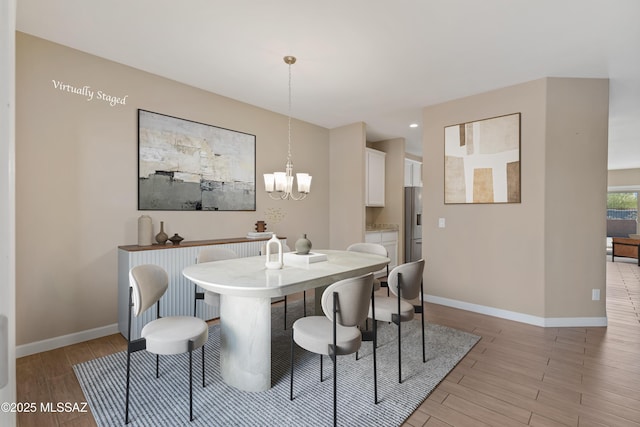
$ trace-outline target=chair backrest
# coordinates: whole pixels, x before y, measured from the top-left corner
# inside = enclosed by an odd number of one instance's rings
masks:
[[[401,290],[400,294],[401,298],[409,300],[419,297],[425,262],[424,258],[419,260],[402,264],[392,269],[388,277],[388,286],[390,290],[394,295],[398,295],[398,275],[401,274]]]
[[[238,258],[238,256],[236,252],[228,248],[212,246],[208,246],[201,249],[198,254],[196,261],[198,263],[208,262]]]
[[[321,302],[325,315],[333,322],[333,294],[338,293],[337,323],[343,326],[350,327],[360,325],[367,318],[371,297],[373,285],[373,272],[365,275],[354,278],[345,279],[334,283],[325,289],[322,295]]]
[[[133,312],[136,317],[145,311],[159,300],[167,290],[168,286],[168,276],[166,272],[162,267],[156,265],[146,264],[136,266],[131,269],[129,273],[129,280],[132,293]]]
[[[352,251],[364,253],[368,253],[382,256],[387,257],[388,253],[385,247],[380,244],[374,243],[368,243],[364,242],[362,243],[355,243],[350,245],[347,249],[347,251]]]

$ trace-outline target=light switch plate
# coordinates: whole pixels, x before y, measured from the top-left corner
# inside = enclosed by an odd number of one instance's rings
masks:
[[[439,218],[438,223],[438,227],[441,228],[445,228],[445,218]]]

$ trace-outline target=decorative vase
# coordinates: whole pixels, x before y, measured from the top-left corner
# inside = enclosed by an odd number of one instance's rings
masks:
[[[153,236],[152,219],[148,215],[143,215],[138,218],[138,246],[148,246],[152,245],[153,241]]]
[[[164,223],[162,220],[160,223],[160,231],[155,237],[156,241],[160,244],[165,244],[168,239],[168,235],[164,232]]]
[[[266,260],[265,265],[267,269],[281,269],[283,266],[283,249],[281,241],[273,233],[273,235],[266,245]]]
[[[173,244],[174,245],[179,245],[182,240],[184,240],[184,238],[180,236],[176,233],[169,239]]]
[[[295,245],[296,253],[301,255],[305,255],[309,253],[312,246],[311,240],[307,239],[307,234],[303,234],[296,242]]]

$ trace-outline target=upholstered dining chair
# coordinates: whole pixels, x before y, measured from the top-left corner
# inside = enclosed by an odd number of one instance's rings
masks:
[[[196,258],[196,263],[201,263],[215,261],[238,258],[237,253],[231,249],[217,246],[207,246],[200,250]],[[198,292],[198,285],[194,284],[194,311],[193,309],[194,316],[197,316],[197,301],[202,300],[207,304],[213,306],[219,305],[220,295],[211,291],[205,290],[202,292]]]
[[[388,297],[382,296],[375,296],[368,316],[376,321],[392,322],[398,326],[398,375],[399,383],[402,383],[401,356],[401,323],[412,320],[416,312],[422,314],[421,318],[422,326],[422,349],[423,363],[426,362],[425,347],[424,314],[424,308],[423,280],[422,280],[425,262],[423,258],[417,261],[402,264],[392,269],[388,277],[389,290],[393,295]],[[420,296],[420,305],[414,305],[410,302]]]
[[[388,257],[388,253],[386,249],[383,245],[375,243],[361,242],[363,243],[354,243],[347,247],[347,251],[353,251],[357,252],[366,253]],[[377,291],[382,286],[382,282],[378,279],[374,277],[374,291]],[[386,267],[386,275],[383,279],[386,286],[386,279],[389,273],[388,264]]]
[[[380,244],[365,242],[355,243],[347,247],[347,251],[351,251],[363,253],[367,253],[381,256],[388,257],[388,253],[385,247]],[[377,324],[374,322],[373,332],[368,332],[368,321],[366,321],[366,328],[367,332],[363,332],[363,340],[367,341],[371,341],[375,338],[374,335],[377,334]],[[378,291],[381,287],[382,283],[374,275],[373,284],[373,292]],[[375,302],[372,297],[371,305],[372,313],[375,313]],[[385,285],[389,270],[387,264],[386,268],[387,272],[387,276],[384,277]],[[355,354],[357,361],[358,357],[358,351]]]
[[[208,326],[204,321],[195,317],[183,316],[160,317],[160,300],[168,288],[168,275],[161,266],[147,264],[134,267],[129,271],[129,308],[126,387],[125,418],[125,423],[129,424],[129,411],[131,356],[134,352],[145,350],[156,355],[156,378],[159,378],[159,355],[189,353],[189,418],[193,421],[193,393],[192,354],[195,349],[202,348],[202,383],[205,387],[204,345],[208,338]],[[149,322],[143,327],[140,338],[133,340],[131,334],[131,321],[133,315],[138,316],[156,304],[156,319]]]
[[[295,321],[292,327],[291,345],[290,400],[293,400],[294,365],[295,344],[306,350],[320,355],[320,378],[322,382],[322,361],[323,355],[327,355],[333,360],[333,425],[337,424],[337,356],[352,354],[359,350],[362,340],[362,335],[358,326],[366,319],[372,295],[373,281],[373,272],[359,277],[341,280],[327,287],[322,295],[321,304],[325,315],[304,317]],[[373,346],[374,364],[374,398],[377,405],[377,379],[375,361],[375,350],[376,344],[374,340]]]

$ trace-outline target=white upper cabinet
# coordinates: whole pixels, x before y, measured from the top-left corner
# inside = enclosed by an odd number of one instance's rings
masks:
[[[414,160],[405,158],[404,181],[404,187],[422,187],[422,163]]]
[[[383,207],[385,203],[385,159],[386,153],[376,150],[366,148],[366,206],[377,207]]]

